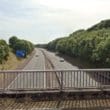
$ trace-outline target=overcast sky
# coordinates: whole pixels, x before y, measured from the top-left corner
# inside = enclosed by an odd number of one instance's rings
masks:
[[[110,0],[0,0],[0,39],[6,39],[6,40],[11,36],[15,35],[22,39],[25,39],[33,41],[35,43],[46,43],[56,38],[66,36],[76,30],[84,28],[85,29],[96,23],[102,21],[100,20],[109,19],[110,17]]]

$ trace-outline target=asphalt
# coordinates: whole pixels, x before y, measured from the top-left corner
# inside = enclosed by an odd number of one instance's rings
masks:
[[[8,89],[40,89],[45,89],[48,82],[50,81],[52,83],[51,87],[58,87],[58,81],[55,80],[55,75],[49,75],[52,73],[48,73],[44,72],[45,73],[38,72],[37,74],[33,72],[34,73],[28,73],[30,72],[22,73],[22,72],[18,74],[18,75],[11,83],[7,88]],[[62,63],[62,58],[58,56],[53,52],[50,52],[44,49],[42,49],[42,51],[40,49],[36,49],[36,53],[35,54],[31,60],[24,68],[24,70],[45,70],[45,58],[42,52],[43,51],[46,55],[51,61],[54,66],[54,70],[75,70],[80,69],[77,67],[72,65],[68,62],[64,60]],[[101,85],[96,81],[89,75],[85,72],[84,73],[80,72],[64,72],[63,75],[63,86],[65,89],[69,87],[70,88],[76,88],[95,87]],[[56,74],[60,81],[61,83],[60,77],[61,79],[61,74],[57,73]],[[47,78],[48,77],[50,78]]]
[[[45,88],[45,80],[46,78],[45,73],[37,73],[37,74],[33,72],[34,73],[30,73],[28,72],[24,73],[20,72],[22,73],[18,73],[18,75],[11,83],[8,87],[8,89],[28,89],[33,88],[31,89],[36,88],[34,89],[41,88]],[[25,66],[23,70],[45,70],[45,61],[44,57],[42,53],[39,49],[34,50],[37,52],[35,54],[29,63]]]
[[[92,88],[100,86],[100,83],[99,83],[94,79],[93,78],[91,75],[93,73],[88,74],[90,73],[84,72],[80,72],[80,71],[78,72],[64,72],[63,75],[63,86],[68,89],[68,87],[77,88],[83,88],[90,87]],[[75,70],[79,69],[78,67],[73,65],[66,61],[61,57],[55,54],[55,52],[51,52],[44,49],[41,50],[44,51],[46,55],[51,61],[53,63],[55,71],[56,70]],[[60,79],[61,76],[61,74],[60,76],[58,72],[57,75]],[[63,59],[64,61],[61,60]]]

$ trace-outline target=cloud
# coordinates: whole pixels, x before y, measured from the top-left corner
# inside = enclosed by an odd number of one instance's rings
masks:
[[[91,0],[93,1],[85,0],[9,0],[0,0],[0,36],[2,36],[6,39],[11,36],[14,35],[21,36],[19,37],[24,38],[30,40],[34,42],[47,42],[57,37],[62,37],[67,35],[75,30],[79,29],[80,28],[86,28],[92,25],[93,24],[98,22],[103,19],[108,19],[110,16],[109,9],[110,11],[110,1],[108,0]]]

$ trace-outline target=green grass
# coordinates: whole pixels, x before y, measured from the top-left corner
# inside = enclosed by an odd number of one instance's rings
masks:
[[[0,70],[11,70],[16,69],[19,65],[23,64],[26,59],[18,59],[11,51],[9,54],[8,60],[6,61],[2,64],[0,64]]]

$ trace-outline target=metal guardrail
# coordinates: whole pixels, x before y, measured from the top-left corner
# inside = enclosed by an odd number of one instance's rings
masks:
[[[56,70],[40,71],[34,70],[36,71],[28,70],[22,70],[4,71],[0,71],[0,89],[2,93],[4,93],[8,91],[48,91],[52,90],[52,91],[56,90],[61,91],[69,90],[73,90],[80,89],[78,90],[89,89],[104,89],[102,88],[110,89],[110,69],[77,69],[75,70]]]

